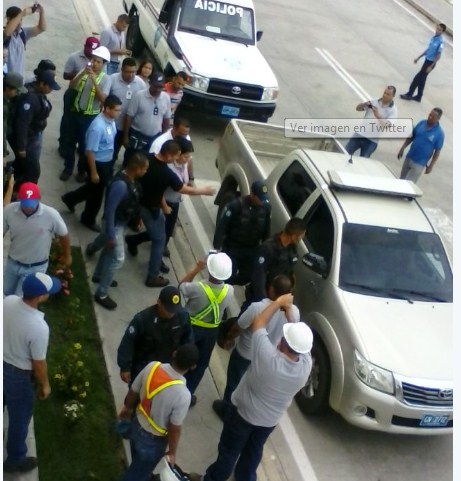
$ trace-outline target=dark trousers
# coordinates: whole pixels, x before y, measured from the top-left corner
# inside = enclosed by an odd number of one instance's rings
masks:
[[[417,88],[418,91],[416,97],[421,100],[427,79],[427,76],[430,74],[426,72],[427,68],[435,63],[426,59],[421,69],[415,76],[409,88],[408,95],[412,96]]]
[[[25,149],[26,154],[25,157],[19,157],[16,152],[16,156],[13,165],[15,176],[15,191],[23,182],[29,182],[38,183],[41,171],[40,166],[40,159],[43,137],[42,132],[37,132],[28,137]]]
[[[220,481],[227,480],[234,470],[234,475],[235,481],[257,481],[256,471],[261,460],[265,443],[275,427],[266,427],[254,426],[243,419],[238,413],[236,408],[232,405],[225,413],[224,424],[218,447],[218,458],[213,464],[209,466],[203,478],[203,481]]]
[[[79,156],[78,167],[78,172],[85,172],[86,168],[85,149],[85,137],[87,129],[96,116],[97,115],[86,115],[76,112],[70,112],[68,120],[68,135],[65,136],[65,147],[63,148],[65,156],[64,161],[64,171],[71,174],[73,171],[75,163],[75,152],[76,146],[78,143],[78,147],[77,151]]]
[[[8,411],[9,422],[6,447],[7,453],[7,462],[13,465],[22,463],[26,457],[27,451],[26,441],[29,424],[32,418],[34,402],[34,387],[30,373],[22,372],[4,362],[3,365],[3,382],[4,402]]]
[[[247,370],[251,363],[251,361],[246,359],[241,356],[236,348],[234,348],[231,354],[228,365],[227,372],[227,381],[224,394],[223,400],[227,403],[231,403],[231,396],[234,391],[238,385],[241,379]]]
[[[193,331],[194,341],[199,351],[199,358],[195,369],[188,371],[186,375],[187,387],[193,395],[200,382],[209,364],[210,358],[217,339],[217,335],[218,331],[217,328],[207,328],[193,325],[192,328]]]
[[[252,273],[256,248],[234,247],[224,247],[223,250],[232,260],[232,274],[227,283],[234,285],[244,285],[250,282]]]
[[[68,88],[65,92],[63,98],[63,114],[61,118],[60,127],[59,150],[62,155],[66,155],[66,150],[69,146],[70,142],[69,136],[71,131],[69,120],[73,103],[75,99],[77,92],[76,90]]]
[[[173,234],[174,230],[178,217],[180,202],[167,202],[168,205],[172,210],[170,214],[165,216],[165,231],[166,237],[165,246]]]
[[[89,179],[89,173],[85,184],[73,191],[66,193],[64,197],[68,203],[75,206],[77,204],[86,200],[85,207],[81,215],[81,222],[87,225],[93,225],[95,221],[102,204],[105,189],[112,176],[112,162],[108,161],[109,162],[95,162],[96,168],[99,178],[99,183],[95,184]]]
[[[114,151],[112,161],[112,162],[114,166],[116,161],[117,161],[120,150],[123,144],[123,131],[119,130],[117,130],[114,141]]]

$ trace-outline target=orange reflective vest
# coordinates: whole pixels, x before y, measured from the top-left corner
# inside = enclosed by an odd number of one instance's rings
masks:
[[[138,405],[138,409],[146,418],[151,426],[158,432],[164,436],[166,436],[168,432],[166,428],[158,425],[150,415],[151,411],[151,405],[153,397],[166,388],[173,385],[184,384],[184,380],[175,379],[171,378],[161,367],[161,362],[155,362],[151,370],[147,379],[146,386],[145,396]]]

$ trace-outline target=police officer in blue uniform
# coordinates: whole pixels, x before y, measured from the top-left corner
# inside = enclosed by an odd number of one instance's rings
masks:
[[[226,282],[236,285],[244,285],[250,282],[255,256],[259,245],[269,237],[271,222],[271,207],[269,203],[267,186],[261,179],[252,183],[250,195],[235,199],[227,204],[217,224],[213,242],[214,248],[223,251],[231,258],[233,268],[232,277]]]

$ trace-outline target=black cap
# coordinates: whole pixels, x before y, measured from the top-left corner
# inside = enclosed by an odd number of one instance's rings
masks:
[[[157,85],[164,85],[165,81],[165,77],[163,73],[159,72],[155,72],[153,73],[152,73],[149,80],[150,82],[150,84]]]
[[[51,70],[38,70],[36,77],[37,82],[42,82],[47,85],[49,85],[52,89],[53,90],[59,90],[62,88],[57,84],[56,79],[55,73]]]
[[[34,74],[37,75],[39,71],[49,70],[56,71],[56,66],[51,60],[47,59],[44,59],[40,61],[37,67],[34,71]]]
[[[252,183],[251,190],[251,192],[263,202],[267,202],[269,199],[268,190],[267,186],[265,182],[261,180],[257,180]]]
[[[159,297],[162,305],[166,310],[172,314],[181,313],[179,312],[185,311],[181,304],[181,297],[179,289],[173,286],[167,286],[161,290]]]

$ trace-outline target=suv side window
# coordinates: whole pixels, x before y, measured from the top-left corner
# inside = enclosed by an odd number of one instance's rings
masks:
[[[304,218],[306,225],[306,233],[304,240],[309,251],[322,256],[330,267],[333,254],[334,242],[334,222],[330,211],[323,197],[320,197],[318,201],[313,205]]]
[[[316,188],[314,181],[310,177],[303,166],[298,161],[294,161],[287,169],[280,178],[277,185],[277,190],[283,203],[292,217],[295,216],[301,207]]]

